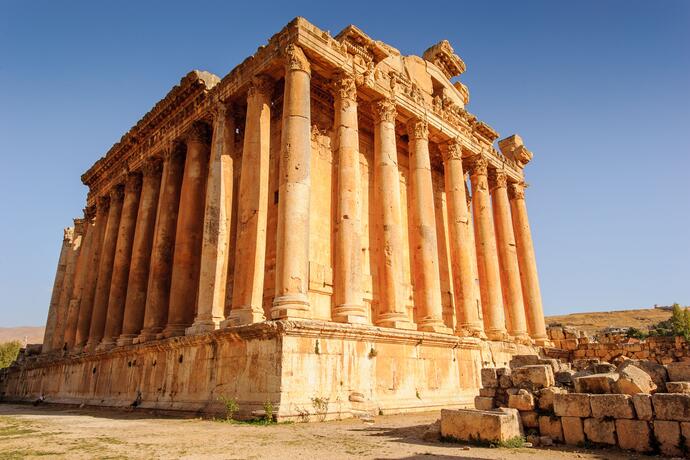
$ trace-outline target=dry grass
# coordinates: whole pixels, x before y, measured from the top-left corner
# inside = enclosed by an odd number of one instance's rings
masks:
[[[628,310],[605,312],[575,313],[566,315],[552,316],[546,317],[546,324],[559,323],[565,325],[574,326],[592,333],[597,333],[608,327],[634,327],[645,331],[649,326],[668,319],[671,317],[671,311],[650,308],[652,309],[646,309]]]

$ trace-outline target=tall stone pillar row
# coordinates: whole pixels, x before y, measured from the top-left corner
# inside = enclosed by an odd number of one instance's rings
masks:
[[[525,183],[511,183],[509,187],[509,194],[512,219],[516,242],[520,275],[527,319],[528,330],[530,335],[538,345],[547,345],[549,341],[546,332],[536,261],[524,195]]]
[[[463,170],[461,145],[459,139],[453,139],[441,146],[443,156],[446,199],[448,218],[454,301],[456,312],[456,335],[485,338],[480,297],[476,280],[477,266],[476,250],[473,235],[473,231],[464,171]]]
[[[80,303],[84,290],[84,286],[87,275],[91,268],[88,264],[92,256],[92,252],[95,238],[94,235],[94,219],[96,212],[96,206],[91,206],[84,209],[83,229],[82,240],[78,258],[75,266],[74,281],[73,287],[68,299],[68,310],[67,317],[63,339],[63,344],[68,351],[72,350],[74,346],[79,319],[80,309]]]
[[[379,326],[406,329],[415,329],[416,325],[411,321],[406,311],[402,280],[403,272],[403,243],[400,180],[398,164],[395,127],[396,113],[394,100],[383,99],[374,103],[374,173],[375,201],[378,215],[376,229],[381,259],[379,265],[380,304],[376,322]]]
[[[286,61],[280,159],[279,170],[279,190],[276,267],[276,288],[271,315],[273,319],[304,318],[312,317],[308,294],[309,258],[309,220],[311,181],[310,172],[311,154],[310,65],[302,49],[290,43],[284,52]]]
[[[203,228],[198,295],[194,324],[185,331],[187,335],[198,334],[217,329],[225,316],[225,304],[230,247],[230,241],[233,215],[232,210],[234,187],[234,156],[235,122],[234,113],[223,102],[216,102],[211,143],[211,157],[209,162]]]
[[[143,175],[140,199],[136,219],[131,255],[131,261],[128,276],[121,334],[117,340],[119,346],[131,344],[143,328],[143,324],[146,301],[146,296],[158,201],[160,191],[162,163],[160,157],[152,157],[146,161],[143,167]]]
[[[527,344],[531,343],[527,330],[523,297],[521,285],[515,239],[511,219],[511,215],[507,189],[507,178],[505,173],[492,169],[489,176],[495,232],[500,266],[501,282],[506,318],[506,322],[508,333],[519,341]]]
[[[103,196],[98,198],[94,225],[89,231],[93,236],[89,252],[89,256],[85,261],[84,269],[85,273],[81,298],[79,301],[79,313],[74,343],[74,352],[82,352],[88,340],[93,313],[94,301],[105,232],[108,218],[110,203],[110,196]]]
[[[194,320],[199,281],[205,201],[206,184],[210,151],[210,131],[205,123],[195,123],[185,136],[187,151],[181,190],[179,212],[176,230],[170,289],[170,295],[167,324],[163,332],[164,337],[184,335],[187,327],[191,326]]]
[[[107,315],[107,310],[116,252],[120,220],[122,212],[124,195],[124,185],[118,184],[110,191],[110,206],[106,223],[98,269],[98,276],[93,303],[93,309],[86,351],[95,351],[103,337]]]
[[[238,217],[235,247],[236,252],[232,292],[231,310],[223,326],[233,326],[258,322],[265,320],[263,304],[267,222],[270,143],[270,105],[274,84],[273,80],[266,76],[258,76],[253,79],[247,95],[247,104],[239,185]]]
[[[335,129],[336,133],[335,148],[337,159],[337,186],[335,234],[334,285],[334,309],[332,315],[334,321],[348,323],[367,323],[367,316],[362,295],[361,258],[362,248],[361,237],[361,208],[360,185],[361,179],[359,145],[357,90],[354,77],[347,74],[342,74],[336,77],[333,89],[335,104]]]
[[[78,259],[82,249],[83,236],[85,227],[84,219],[74,219],[72,242],[68,253],[65,270],[65,276],[62,285],[60,295],[57,306],[57,311],[55,329],[53,334],[51,348],[54,350],[61,350],[66,351],[65,342],[65,335],[69,313],[70,301],[75,283],[75,276]]]
[[[411,190],[410,209],[414,230],[412,239],[414,247],[413,251],[413,282],[415,294],[415,302],[418,313],[416,322],[418,330],[443,333],[452,332],[443,322],[436,223],[432,176],[428,141],[429,133],[427,121],[412,118],[407,125],[409,144],[409,169],[411,181]]]
[[[154,238],[152,246],[145,305],[143,328],[140,334],[133,342],[141,343],[158,338],[166,324],[168,311],[174,248],[182,181],[184,170],[185,157],[183,145],[175,143],[165,151],[160,192],[155,224]]]
[[[58,306],[65,278],[65,274],[67,265],[67,261],[72,245],[74,231],[74,227],[64,228],[63,235],[63,240],[57,266],[47,319],[42,348],[42,353],[46,353],[52,350],[52,346],[53,338],[57,321],[58,311]]]
[[[122,331],[126,297],[134,237],[142,185],[142,176],[140,172],[133,172],[128,174],[125,185],[125,194],[118,232],[114,263],[106,315],[106,320],[103,338],[99,346],[103,350],[114,347]]]
[[[480,154],[472,158],[470,179],[472,188],[472,202],[474,217],[475,239],[480,283],[481,301],[483,306],[485,331],[490,340],[502,340],[506,338],[505,317],[503,306],[499,264],[488,185],[487,171],[488,163]]]

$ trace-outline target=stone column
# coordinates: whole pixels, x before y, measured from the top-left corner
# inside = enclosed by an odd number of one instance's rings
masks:
[[[484,310],[484,321],[486,334],[492,340],[501,340],[506,338],[505,317],[503,308],[500,278],[500,271],[492,215],[487,176],[487,160],[478,154],[473,159],[471,166],[472,204],[474,213],[475,241],[476,246],[482,306]]]
[[[376,325],[405,329],[416,329],[415,324],[411,322],[406,312],[402,280],[403,272],[403,243],[400,180],[398,164],[395,127],[396,113],[394,100],[379,100],[374,105],[374,174],[375,196],[374,204],[377,208],[378,217],[376,224],[377,239],[379,243],[381,259],[379,263],[380,306],[376,321]]]
[[[113,271],[119,230],[119,225],[123,206],[124,190],[123,185],[117,185],[110,191],[110,206],[107,221],[105,228],[101,254],[98,267],[98,276],[93,303],[93,310],[87,345],[87,351],[94,351],[103,337],[106,322],[108,302]]]
[[[109,296],[104,333],[100,348],[107,349],[114,347],[121,333],[124,314],[126,297],[133,243],[142,184],[142,177],[140,172],[129,173],[126,180],[124,201],[120,221]]]
[[[409,144],[409,171],[411,182],[411,194],[409,206],[414,229],[411,240],[413,244],[413,281],[417,314],[417,329],[423,331],[450,333],[450,329],[443,322],[436,223],[433,186],[428,141],[429,132],[427,122],[412,118],[407,125]]]
[[[128,276],[122,332],[116,343],[120,346],[131,344],[143,328],[143,324],[146,301],[146,295],[151,257],[157,207],[160,190],[162,163],[159,157],[154,157],[147,160],[143,168],[143,178],[141,194],[136,220],[130,267]]]
[[[203,230],[206,182],[210,152],[210,134],[207,124],[195,123],[186,135],[187,152],[181,190],[179,212],[176,231],[170,291],[170,298],[167,323],[163,333],[165,337],[184,335],[185,331],[194,321],[200,270],[200,258]]]
[[[263,304],[268,198],[269,192],[270,122],[271,117],[270,104],[274,83],[270,78],[263,76],[253,79],[247,98],[247,108],[245,124],[239,190],[237,234],[235,248],[236,253],[233,282],[231,311],[223,326],[232,326],[257,322],[265,320]]]
[[[104,236],[108,217],[110,202],[110,197],[103,196],[98,199],[95,222],[90,232],[94,235],[91,243],[89,256],[86,260],[84,265],[85,275],[82,293],[79,303],[79,314],[77,327],[74,344],[75,351],[81,351],[88,341],[93,310],[94,300]]]
[[[271,315],[273,319],[303,318],[312,316],[308,295],[309,255],[309,230],[311,138],[310,83],[311,76],[310,65],[301,48],[291,44],[285,50],[286,63],[279,173],[279,191],[276,266],[276,290]]]
[[[212,138],[212,148],[207,180],[200,267],[199,290],[194,324],[185,331],[187,335],[198,334],[217,329],[220,323],[225,317],[225,303],[230,245],[230,235],[233,216],[232,207],[234,188],[233,180],[235,124],[234,115],[224,103],[218,102],[216,106]]]
[[[47,319],[42,347],[42,353],[47,353],[53,349],[53,338],[57,321],[58,309],[58,305],[62,291],[62,287],[64,283],[66,269],[68,256],[72,246],[73,234],[73,227],[63,229],[63,241],[58,261]]]
[[[75,272],[78,259],[81,252],[85,223],[83,219],[74,219],[74,223],[72,241],[67,257],[64,278],[57,307],[56,323],[51,346],[52,350],[63,350],[65,347],[65,330],[66,332],[71,297],[75,282]]]
[[[482,318],[482,309],[476,281],[477,264],[475,244],[473,238],[473,231],[464,171],[463,170],[461,145],[459,139],[453,139],[441,146],[443,155],[447,213],[448,217],[454,301],[456,313],[456,334],[463,336],[485,337]]]
[[[361,254],[362,250],[360,180],[361,182],[359,143],[357,91],[353,75],[342,74],[337,77],[334,87],[336,140],[334,148],[336,152],[338,169],[336,206],[334,276],[334,298],[333,321],[349,323],[367,323],[362,291],[362,273]]]
[[[490,176],[490,181],[494,222],[500,267],[502,292],[505,309],[507,330],[509,334],[524,343],[531,343],[527,331],[524,304],[520,280],[517,254],[507,190],[507,178],[504,172],[492,170]]]
[[[525,183],[511,183],[509,189],[511,213],[517,248],[520,276],[526,312],[529,333],[539,346],[548,344],[548,338],[546,332],[540,289],[535,256],[524,196]]]
[[[185,157],[183,145],[175,144],[166,150],[162,178],[150,263],[143,328],[135,342],[144,342],[155,339],[161,334],[166,323],[168,310],[175,238]]]
[[[68,311],[63,342],[65,347],[70,350],[74,347],[79,318],[79,309],[84,287],[85,279],[90,268],[88,265],[90,256],[92,258],[92,250],[94,238],[94,227],[95,205],[84,209],[83,229],[82,240],[77,262],[75,266],[74,282],[71,294],[68,299]]]

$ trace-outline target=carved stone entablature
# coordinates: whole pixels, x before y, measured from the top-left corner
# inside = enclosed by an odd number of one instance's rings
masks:
[[[497,169],[490,168],[488,177],[490,186],[492,190],[500,188],[507,188],[507,177],[505,172]]]
[[[200,122],[196,122],[188,129],[183,138],[188,142],[197,142],[209,145],[211,141],[211,130],[207,123]]]
[[[272,97],[275,86],[275,80],[269,76],[265,75],[257,75],[252,78],[250,86],[248,92],[248,97],[251,97],[255,95],[261,95],[267,98]],[[220,104],[224,107],[226,105]]]
[[[395,123],[397,113],[395,103],[392,99],[382,99],[381,100],[375,101],[372,105],[373,112],[374,118],[374,122],[377,123],[384,122]]]
[[[443,156],[443,161],[446,162],[453,160],[462,160],[462,144],[460,139],[454,138],[439,146]]]
[[[303,71],[311,74],[311,66],[306,56],[300,47],[293,44],[288,44],[283,53],[285,58],[286,71]]]
[[[353,61],[366,67],[370,63],[376,64],[392,54],[400,54],[397,50],[381,42],[372,39],[357,27],[353,25],[349,25],[340,32],[335,38],[341,44],[343,52],[353,57]]]
[[[465,64],[459,56],[455,54],[454,50],[447,40],[443,40],[429,48],[423,53],[423,59],[432,63],[440,69],[448,79],[458,76],[465,72],[466,68]]]
[[[498,142],[499,147],[503,155],[510,160],[514,161],[521,169],[533,158],[533,153],[525,148],[522,138],[519,135],[515,134],[504,139]]]
[[[423,96],[421,89],[411,80],[399,72],[393,71],[388,72],[388,80],[391,92],[391,94],[404,94],[417,104],[425,106],[427,105]]]
[[[428,124],[426,121],[413,118],[408,121],[407,126],[407,130],[409,139],[421,139],[426,140],[429,136],[429,131]]]
[[[470,100],[469,90],[468,87],[459,81],[457,81],[453,83],[453,85],[458,91],[461,95],[464,103],[465,105],[469,104]]]
[[[508,189],[509,199],[524,199],[524,191],[527,186],[527,184],[523,182],[517,183],[514,182],[509,184]]]
[[[474,132],[489,141],[489,143],[494,143],[492,142],[500,136],[495,130],[485,123],[481,121],[477,121],[473,126]]]

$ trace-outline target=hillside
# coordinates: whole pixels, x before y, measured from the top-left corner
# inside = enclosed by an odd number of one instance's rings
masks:
[[[645,331],[649,326],[668,319],[671,317],[671,311],[667,310],[650,308],[644,309],[603,312],[575,313],[566,315],[548,316],[545,319],[547,325],[554,323],[573,326],[585,330],[590,333],[598,332],[608,327],[634,327]]]
[[[42,343],[44,334],[44,327],[0,327],[0,343],[9,342],[9,341],[18,340],[23,344],[25,343],[34,344]]]

